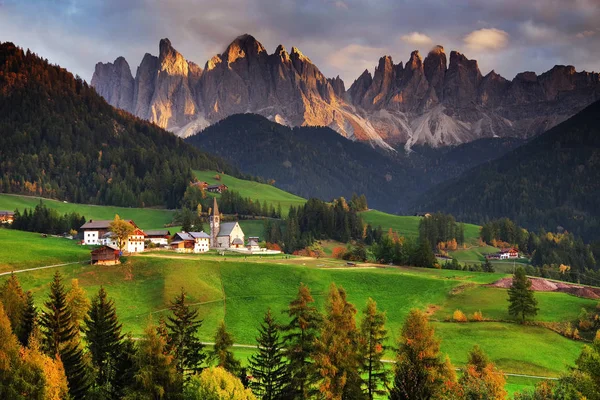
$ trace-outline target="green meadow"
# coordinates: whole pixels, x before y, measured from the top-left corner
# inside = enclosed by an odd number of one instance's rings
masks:
[[[285,216],[289,210],[290,206],[302,206],[306,201],[305,199],[277,188],[271,185],[240,179],[224,174],[218,173],[214,171],[193,171],[198,180],[213,184],[222,183],[228,186],[229,190],[234,190],[244,197],[250,198],[254,200],[266,201],[276,207],[280,203]],[[219,181],[214,178],[217,174],[221,177]]]

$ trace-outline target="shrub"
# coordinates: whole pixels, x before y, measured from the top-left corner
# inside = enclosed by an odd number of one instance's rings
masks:
[[[474,311],[472,318],[470,318],[474,321],[478,321],[479,322],[484,320],[483,315],[481,311],[476,311],[475,313]]]
[[[242,383],[239,379],[222,368],[218,367],[204,369],[201,374],[193,376],[184,391],[184,399],[189,400],[257,400],[249,389],[245,389]]]
[[[456,322],[467,322],[468,320],[466,316],[462,311],[457,309],[453,314],[453,320]]]
[[[332,251],[332,257],[335,258],[339,259],[343,259],[346,253],[346,251],[345,247],[338,246],[340,247],[335,247]]]

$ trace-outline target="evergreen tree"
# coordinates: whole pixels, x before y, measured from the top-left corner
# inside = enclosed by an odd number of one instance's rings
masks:
[[[12,331],[17,337],[21,338],[21,328],[24,311],[27,301],[26,296],[15,274],[11,273],[9,277],[0,288],[0,302],[4,304],[4,309],[10,321]]]
[[[317,338],[321,321],[321,316],[314,304],[314,300],[307,285],[301,284],[296,297],[289,305],[287,315],[292,319],[284,329],[285,335],[286,357],[288,361],[289,386],[288,391],[290,399],[310,399],[315,395],[316,391],[314,387],[317,377],[317,373],[311,359],[314,352],[314,345]]]
[[[527,278],[524,268],[518,266],[513,276],[512,286],[508,290],[509,300],[509,315],[517,317],[521,317],[522,322],[524,322],[526,317],[530,316],[534,317],[538,313],[537,302],[534,296],[534,292],[531,289],[532,282]]]
[[[240,361],[236,359],[231,349],[234,343],[233,338],[226,328],[225,322],[221,321],[217,329],[214,342],[215,342],[213,350],[211,354],[211,360],[216,361],[218,367],[222,367],[227,371],[237,376],[241,371],[241,365]]]
[[[373,299],[369,298],[365,309],[363,313],[364,316],[361,322],[360,328],[361,336],[361,345],[359,349],[361,360],[360,372],[365,377],[365,381],[367,396],[368,400],[373,400],[375,395],[384,395],[388,382],[388,375],[382,360],[386,348],[384,344],[387,339],[387,330],[385,329],[386,317],[385,313],[378,311],[376,303]]]
[[[459,385],[462,398],[469,399],[502,400],[506,398],[507,394],[505,388],[506,381],[502,372],[497,369],[494,364],[490,362],[485,353],[476,345],[470,352],[468,358],[468,362],[459,381]]]
[[[89,312],[85,320],[85,327],[84,331],[87,341],[92,364],[96,372],[95,386],[112,397],[117,395],[121,389],[115,383],[119,378],[119,374],[123,372],[119,370],[118,363],[123,351],[123,337],[121,333],[122,326],[118,320],[115,307],[113,300],[109,299],[105,290],[102,286],[97,295],[93,298]]]
[[[83,352],[80,345],[79,333],[73,322],[66,298],[66,292],[59,272],[56,272],[50,287],[49,299],[45,303],[45,308],[40,318],[40,324],[43,330],[44,338],[44,346],[48,354],[52,356],[59,355],[63,363],[69,386],[69,394],[76,400],[84,397],[90,385],[89,380],[88,369],[83,358]]]
[[[270,308],[265,315],[262,323],[259,329],[259,335],[257,338],[257,354],[251,356],[249,361],[251,374],[253,377],[251,384],[252,391],[260,398],[264,400],[284,400],[286,397],[285,389],[288,382],[287,369],[287,365],[284,359],[284,355],[283,342],[280,337],[278,325],[274,319]]]
[[[440,342],[434,335],[434,329],[428,322],[425,313],[415,309],[410,312],[402,328],[396,358],[396,363],[394,369],[394,385],[390,392],[390,400],[427,400],[441,398],[445,390],[445,383],[453,379],[453,372],[448,363],[444,361],[440,353]]]
[[[177,373],[173,356],[167,351],[167,344],[164,338],[158,333],[155,325],[149,322],[145,330],[144,338],[139,343],[135,363],[136,372],[129,396],[133,399],[171,399],[178,398],[182,389],[181,375]]]
[[[202,324],[202,320],[198,319],[198,310],[193,311],[185,303],[186,293],[182,287],[180,294],[171,303],[170,309],[174,316],[169,316],[166,325],[168,330],[169,346],[175,358],[175,364],[179,373],[184,375],[197,373],[201,371],[201,365],[206,357],[203,351],[204,347],[196,335]]]
[[[37,310],[34,303],[34,298],[32,292],[27,290],[26,295],[26,302],[25,307],[23,311],[22,319],[18,338],[23,346],[27,346],[31,335],[37,322]]]
[[[331,283],[326,306],[327,313],[324,318],[320,336],[316,341],[316,350],[314,355],[315,365],[322,378],[319,389],[325,399],[340,399],[357,400],[365,398],[361,388],[362,381],[359,371],[360,358],[358,353],[359,337],[355,320],[356,308],[346,300],[346,290]]]

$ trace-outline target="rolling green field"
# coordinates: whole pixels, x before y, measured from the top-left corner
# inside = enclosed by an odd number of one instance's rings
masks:
[[[46,206],[58,210],[61,214],[73,212],[76,212],[82,215],[88,220],[90,219],[101,220],[113,219],[116,213],[124,219],[130,219],[136,222],[137,225],[143,229],[158,229],[171,222],[175,211],[169,210],[146,208],[132,208],[108,206],[102,206],[72,203],[65,203],[61,201],[24,196],[0,194],[0,210],[13,210],[18,209],[22,212],[26,208],[34,208],[42,200]]]
[[[229,190],[234,190],[242,196],[263,202],[266,201],[276,207],[281,203],[282,211],[286,216],[290,206],[299,206],[304,204],[306,200],[300,197],[284,191],[273,186],[256,182],[239,179],[225,174],[219,174],[222,180],[218,181],[214,178],[217,172],[213,171],[194,171],[195,176],[200,180],[212,184],[222,183],[228,186]]]
[[[412,216],[402,216],[390,214],[375,210],[371,210],[359,213],[365,222],[365,223],[369,223],[374,227],[381,226],[384,232],[387,232],[390,228],[401,236],[410,237],[418,237],[419,233],[419,222],[422,217]],[[476,241],[479,236],[480,226],[469,224],[465,224],[465,241],[470,242]]]
[[[475,343],[480,344],[493,360],[506,372],[552,376],[556,376],[573,363],[581,348],[581,343],[568,340],[547,329],[507,323],[489,322],[461,324],[443,321],[444,314],[458,308],[466,312],[482,309],[484,316],[500,315],[506,309],[505,290],[478,286],[495,280],[504,275],[455,271],[412,268],[318,268],[316,262],[312,266],[292,265],[303,258],[261,260],[230,257],[220,259],[214,255],[178,256],[162,253],[162,258],[146,255],[130,257],[125,265],[105,267],[70,265],[58,268],[62,272],[66,282],[77,277],[90,296],[103,285],[115,300],[120,318],[126,330],[139,337],[150,315],[155,320],[166,314],[169,302],[183,286],[188,291],[190,301],[199,311],[204,321],[200,334],[203,340],[211,341],[218,322],[223,318],[237,343],[253,345],[261,315],[270,307],[281,323],[286,321],[283,311],[296,292],[301,281],[310,287],[321,310],[331,281],[346,288],[349,300],[355,304],[360,315],[368,298],[372,296],[387,314],[390,344],[395,343],[405,317],[411,308],[439,309],[434,315],[436,332],[442,341],[442,350],[448,354],[456,365],[464,365],[467,353]],[[541,320],[575,319],[581,307],[591,306],[593,302],[558,293],[540,293]],[[56,269],[46,269],[18,274],[23,286],[33,291],[39,305],[47,294],[50,280]],[[469,289],[453,295],[453,288],[467,284]],[[515,388],[528,384],[521,382]]]
[[[62,238],[44,237],[37,233],[26,232],[0,228],[0,273],[49,265],[59,264],[89,260],[90,255],[89,250],[85,247],[77,245],[75,241]]]

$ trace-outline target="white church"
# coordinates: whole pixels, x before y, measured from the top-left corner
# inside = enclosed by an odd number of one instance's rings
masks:
[[[210,247],[214,249],[242,249],[245,245],[245,235],[238,222],[227,222],[221,223],[220,219],[220,215],[216,198],[215,197],[212,212],[210,218]]]

